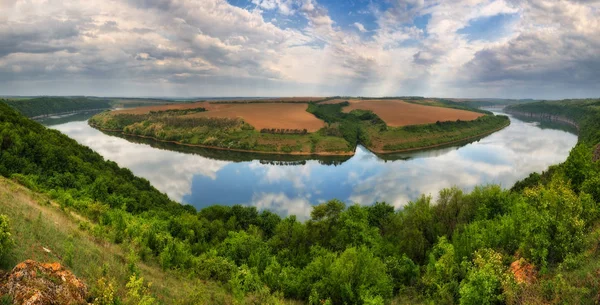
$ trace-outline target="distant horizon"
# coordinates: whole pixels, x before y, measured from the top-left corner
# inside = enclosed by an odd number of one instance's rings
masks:
[[[365,96],[343,95],[290,95],[268,96],[122,96],[80,95],[48,95],[42,94],[40,95],[0,95],[0,98],[28,98],[51,97],[68,97],[105,98],[144,99],[158,99],[169,100],[184,99],[188,100],[201,99],[242,99],[246,98],[257,99],[285,98],[292,97],[320,97],[324,98],[336,96],[354,98],[401,98],[416,97],[428,99],[454,99],[477,100],[535,100],[539,101],[544,100],[584,99],[597,99],[598,97],[590,96],[592,97],[564,98],[513,98],[491,97],[459,97],[437,96],[396,95],[390,96]]]

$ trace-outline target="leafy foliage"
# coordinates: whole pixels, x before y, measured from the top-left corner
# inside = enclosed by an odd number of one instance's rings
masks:
[[[0,259],[2,259],[10,250],[14,246],[14,241],[11,232],[9,220],[6,215],[0,215]]]

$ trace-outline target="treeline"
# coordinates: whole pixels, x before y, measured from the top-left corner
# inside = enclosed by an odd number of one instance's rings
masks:
[[[343,113],[342,108],[350,105],[348,101],[335,104],[320,104],[310,103],[306,110],[326,122],[328,126],[320,130],[320,133],[325,136],[342,136],[348,143],[349,147],[354,148],[360,143],[367,145],[370,144],[369,134],[366,130],[367,126],[364,126],[363,123],[368,123],[370,127],[375,127],[384,130],[387,128],[385,123],[376,114],[371,111],[363,110],[354,110],[349,113]]]
[[[183,115],[197,113],[202,112],[206,112],[207,110],[206,108],[202,107],[197,107],[199,108],[181,109],[169,109],[157,111],[150,111],[150,113],[149,114],[154,116],[157,115],[163,115],[161,114],[170,115]]]
[[[461,120],[451,121],[437,122],[433,124],[412,125],[389,129],[385,132],[381,132],[376,138],[380,135],[385,138],[402,139],[402,141],[390,141],[382,147],[386,151],[396,151],[410,149],[415,149],[425,147],[445,144],[463,140],[467,140],[487,134],[500,129],[509,125],[510,121],[508,117],[503,115],[485,115],[474,120],[466,121]]]
[[[299,221],[296,216],[281,217],[269,211],[258,211],[255,207],[233,206],[211,206],[197,212],[188,206],[179,206],[151,187],[148,183],[56,131],[49,130],[0,104],[0,173],[29,187],[49,194],[67,211],[73,208],[93,222],[80,227],[100,240],[126,244],[131,251],[128,258],[134,268],[137,260],[160,264],[163,268],[177,270],[186,276],[221,282],[239,301],[250,294],[257,305],[273,303],[272,295],[301,300],[310,304],[388,304],[392,302],[450,304],[593,303],[597,296],[598,282],[597,277],[600,243],[597,238],[600,213],[600,164],[592,162],[590,146],[583,142],[575,147],[565,163],[554,167],[543,179],[523,181],[519,190],[509,191],[496,186],[482,186],[467,194],[455,188],[441,190],[437,200],[424,196],[398,210],[383,202],[369,206],[349,205],[334,199],[313,208],[307,221]]]
[[[507,112],[529,113],[544,114],[548,114],[569,119],[575,122],[579,125],[579,139],[591,145],[600,142],[600,120],[597,119],[600,117],[600,100],[594,99],[587,99],[583,100],[544,101],[524,104],[512,105],[505,108]]]
[[[260,130],[261,133],[272,134],[285,134],[300,135],[304,135],[308,134],[308,133],[307,129],[284,129],[268,128],[264,128]]]
[[[0,101],[5,103],[17,110],[24,115],[28,117],[37,117],[50,115],[64,113],[88,110],[106,109],[111,108],[110,101],[108,100],[90,99],[82,97],[39,97],[41,98],[36,98],[20,100],[4,100]]]
[[[138,133],[140,130],[153,124],[161,124],[165,126],[176,128],[189,128],[204,127],[225,129],[236,128],[244,124],[242,120],[238,118],[199,117],[183,117],[179,116],[188,113],[178,113],[182,110],[178,110],[167,114],[163,111],[157,112],[151,112],[147,114],[114,114],[110,112],[106,112],[95,116],[89,119],[89,123],[95,126],[105,129],[126,131],[129,133]],[[193,109],[196,112],[202,112],[206,110]]]

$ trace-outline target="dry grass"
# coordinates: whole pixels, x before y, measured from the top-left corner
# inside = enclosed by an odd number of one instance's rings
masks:
[[[438,121],[454,121],[459,120],[470,121],[482,116],[484,114],[469,111],[440,107],[428,106],[416,104],[408,103],[401,100],[349,100],[350,106],[342,108],[344,112],[349,112],[356,109],[367,110],[371,110],[387,123],[387,125],[393,127],[434,123]]]

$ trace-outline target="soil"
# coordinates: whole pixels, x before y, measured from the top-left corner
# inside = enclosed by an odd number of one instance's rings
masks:
[[[423,124],[428,124],[437,122],[462,120],[467,121],[474,120],[485,114],[449,108],[429,106],[409,103],[399,100],[349,100],[350,106],[342,108],[344,112],[349,112],[356,109],[367,110],[371,110],[381,118],[388,126],[395,127]]]
[[[301,103],[265,103],[243,104],[238,103],[224,104],[216,104],[208,102],[198,102],[196,103],[178,104],[142,107],[123,110],[113,111],[112,114],[145,114],[151,111],[178,110],[201,108],[207,109],[207,112],[195,113],[186,116],[191,117],[208,117],[231,118],[241,118],[247,123],[253,126],[258,130],[265,128],[286,129],[307,129],[308,132],[314,132],[325,126],[324,122],[306,111],[308,105]]]

